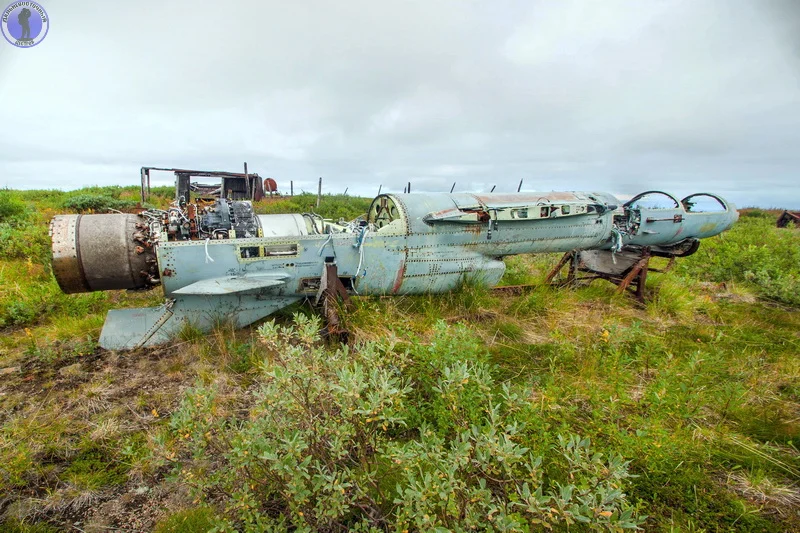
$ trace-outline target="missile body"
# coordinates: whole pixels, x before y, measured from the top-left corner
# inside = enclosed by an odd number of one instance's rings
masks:
[[[299,300],[317,295],[325,284],[325,265],[336,264],[339,279],[349,293],[361,295],[395,295],[451,291],[467,278],[493,286],[505,273],[504,256],[528,253],[582,251],[582,259],[603,268],[622,268],[640,247],[649,246],[655,255],[684,256],[696,251],[699,240],[727,230],[739,217],[734,207],[715,195],[699,194],[679,201],[664,193],[643,193],[624,205],[607,193],[558,192],[505,194],[382,194],[374,199],[364,220],[333,223],[313,214],[254,215],[251,203],[218,199],[214,205],[175,205],[166,211],[147,211],[141,214],[61,215],[51,221],[54,273],[61,288],[67,293],[122,289],[139,290],[162,286],[167,302],[154,308],[110,310],[99,341],[106,349],[131,349],[170,341],[186,322],[206,331],[221,320],[229,320],[240,328]],[[710,202],[711,209],[700,210],[697,203]],[[659,201],[647,207],[654,194]]]

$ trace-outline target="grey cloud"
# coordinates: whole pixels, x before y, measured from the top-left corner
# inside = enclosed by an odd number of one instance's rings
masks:
[[[137,182],[139,166],[150,164],[237,170],[245,159],[253,171],[314,190],[317,176],[325,176],[326,190],[373,195],[379,185],[398,191],[411,179],[416,190],[477,189],[515,190],[521,178],[529,189],[594,189],[629,195],[653,186],[688,194],[698,187],[726,195],[739,204],[800,206],[800,195],[795,186],[800,160],[800,78],[796,1],[551,1],[333,2],[143,2],[114,5],[93,0],[51,1],[46,4],[53,25],[45,42],[30,51],[0,45],[0,165],[0,186],[52,187]]]

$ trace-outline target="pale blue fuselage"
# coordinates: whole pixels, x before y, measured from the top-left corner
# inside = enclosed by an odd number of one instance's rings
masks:
[[[241,328],[294,302],[317,294],[326,259],[335,262],[339,276],[354,295],[413,294],[454,290],[466,277],[493,287],[505,273],[502,257],[517,254],[609,249],[621,245],[670,245],[687,239],[713,236],[731,226],[739,216],[733,207],[719,199],[724,209],[710,213],[686,211],[685,206],[653,209],[626,207],[608,193],[569,193],[473,194],[423,194],[381,195],[375,199],[363,224],[340,225],[301,215],[259,215],[260,237],[170,241],[163,232],[156,250],[167,305],[157,308],[111,311],[101,338],[101,346],[117,349],[167,342],[188,321],[204,330],[220,319],[229,319]]]

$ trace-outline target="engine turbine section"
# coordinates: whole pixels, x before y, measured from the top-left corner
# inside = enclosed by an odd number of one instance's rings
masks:
[[[158,284],[158,266],[148,226],[139,216],[132,214],[100,214],[96,215],[58,215],[51,220],[50,233],[52,244],[52,264],[55,277],[62,291],[69,294],[74,293],[122,289],[137,290],[149,289]]]

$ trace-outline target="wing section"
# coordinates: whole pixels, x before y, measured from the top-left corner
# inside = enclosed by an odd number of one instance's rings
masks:
[[[173,294],[190,295],[218,295],[231,294],[284,285],[286,280],[289,276],[285,274],[267,274],[261,275],[230,276],[201,280],[174,291]]]

